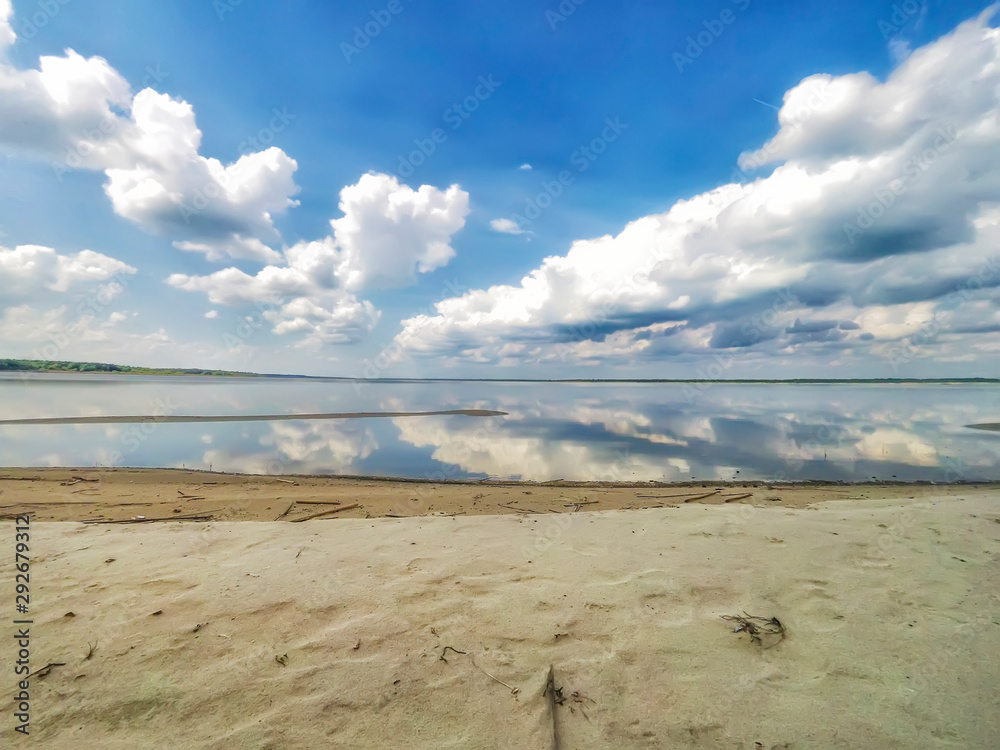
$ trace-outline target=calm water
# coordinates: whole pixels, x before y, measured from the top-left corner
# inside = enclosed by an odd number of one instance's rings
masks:
[[[727,385],[631,384],[365,383],[297,380],[48,375],[29,377],[0,375],[0,419],[112,415],[210,415],[377,411],[418,411],[467,408],[503,410],[504,417],[446,416],[264,422],[0,426],[0,466],[87,466],[182,467],[252,473],[358,474],[413,477],[620,480],[756,479],[773,481],[810,479],[865,480],[1000,480],[1000,433],[966,428],[969,423],[1000,421],[1000,388],[990,385]]]

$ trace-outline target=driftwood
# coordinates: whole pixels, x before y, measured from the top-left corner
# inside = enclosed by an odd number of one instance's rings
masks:
[[[692,497],[687,498],[682,502],[686,503],[707,498],[719,494],[719,490],[715,490],[715,491]]]
[[[275,520],[280,520],[283,518],[292,510],[296,503],[297,502],[293,501],[282,514],[280,514]]]
[[[299,518],[289,520],[295,523],[309,520],[351,509],[360,507],[360,503],[355,503],[327,510]]]
[[[213,520],[213,516],[206,514],[185,514],[166,517],[158,517],[144,518],[87,520],[82,521],[83,523],[94,524],[131,524],[185,520]]]

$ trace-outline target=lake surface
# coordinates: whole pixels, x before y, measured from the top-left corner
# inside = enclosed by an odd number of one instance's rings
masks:
[[[421,478],[497,478],[638,481],[733,480],[915,480],[948,481],[1000,480],[1000,432],[967,428],[966,424],[1000,422],[1000,388],[994,385],[829,385],[606,383],[599,384],[460,382],[365,382],[256,378],[39,375],[0,374],[0,419],[121,416],[222,416],[394,411],[493,410],[507,413],[498,416],[450,415],[307,420],[44,425],[0,425],[0,466],[89,466],[180,467],[249,473],[351,474]]]

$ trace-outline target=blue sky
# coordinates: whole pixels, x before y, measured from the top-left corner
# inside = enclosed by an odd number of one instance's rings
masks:
[[[487,10],[468,3],[207,2],[0,2],[0,127],[0,337],[4,355],[352,376],[593,377],[876,377],[994,375],[1000,358],[997,247],[997,37],[982,2],[765,3],[510,2]]]

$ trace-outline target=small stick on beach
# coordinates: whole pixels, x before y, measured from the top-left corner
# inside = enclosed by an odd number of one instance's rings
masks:
[[[292,519],[290,522],[296,523],[301,522],[351,509],[360,507],[360,503],[351,504],[336,508],[327,510],[300,518]]]
[[[711,497],[718,494],[720,490],[715,490],[715,491],[692,497],[687,498],[682,502],[686,503],[695,501]]]
[[[43,678],[48,675],[52,668],[66,665],[66,663],[50,663],[45,666],[28,675],[28,678],[35,676],[38,676],[39,678]]]
[[[560,744],[557,725],[556,710],[556,691],[554,675],[554,667],[550,665],[543,697],[547,695],[549,699],[549,703],[552,726],[552,734],[553,740],[552,744],[553,750],[559,750]]]
[[[445,653],[450,650],[458,654],[464,655],[468,652],[461,651],[454,648],[450,646],[444,646],[442,652],[439,658],[440,661],[447,663],[447,659],[445,657]]]
[[[480,667],[476,664],[472,655],[470,655],[470,660],[473,666],[478,670],[482,672],[492,679],[510,690],[512,695],[516,697],[520,690],[519,688],[513,687],[504,682]]]
[[[187,514],[185,515],[176,515],[168,517],[136,518],[127,519],[93,520],[86,519],[81,522],[85,523],[129,524],[136,523],[145,523],[166,521],[189,520],[213,520],[213,516],[205,514]]]
[[[748,498],[753,496],[753,492],[734,496],[727,496],[724,502],[727,503],[739,500]]]
[[[293,501],[289,505],[287,509],[274,520],[277,521],[283,518],[292,510],[296,503],[297,502]]]

